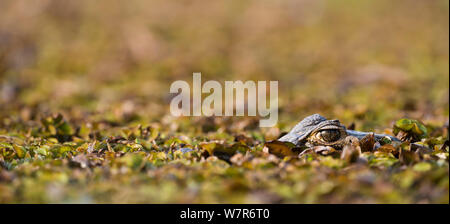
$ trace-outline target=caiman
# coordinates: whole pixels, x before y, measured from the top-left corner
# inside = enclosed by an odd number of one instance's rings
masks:
[[[329,120],[318,114],[314,114],[305,118],[294,127],[290,132],[278,139],[278,141],[285,142],[289,142],[299,147],[328,146],[339,149],[348,143],[348,139],[353,137],[346,138],[349,136],[353,136],[360,140],[371,133],[377,142],[385,139],[396,142],[401,142],[400,140],[392,136],[383,134],[379,134],[349,130],[338,120]]]

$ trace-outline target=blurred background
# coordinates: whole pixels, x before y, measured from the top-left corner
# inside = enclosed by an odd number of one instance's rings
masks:
[[[70,119],[106,120],[111,123],[126,124],[145,122],[159,122],[169,114],[169,85],[176,80],[192,81],[192,72],[201,72],[203,80],[279,80],[279,128],[286,130],[306,115],[318,113],[330,118],[338,118],[346,124],[354,123],[358,129],[382,128],[389,126],[398,118],[408,117],[442,125],[448,120],[449,104],[449,0],[424,1],[414,0],[391,1],[387,0],[374,1],[298,0],[281,1],[263,0],[254,1],[242,0],[212,1],[186,0],[118,1],[0,0],[0,125],[6,126],[15,121],[33,120],[45,113],[63,112]]]

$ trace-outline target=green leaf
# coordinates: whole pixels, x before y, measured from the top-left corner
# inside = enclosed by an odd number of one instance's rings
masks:
[[[427,136],[428,135],[427,130],[427,129],[423,124],[416,120],[403,118],[399,120],[395,123],[393,132],[396,135],[401,131],[412,134],[418,137],[423,138]]]
[[[73,128],[66,122],[63,123],[63,124],[58,127],[58,131],[59,129],[60,134],[67,135],[72,135],[73,133]]]
[[[430,163],[425,162],[421,162],[414,165],[413,170],[419,172],[424,172],[429,171],[432,167]]]

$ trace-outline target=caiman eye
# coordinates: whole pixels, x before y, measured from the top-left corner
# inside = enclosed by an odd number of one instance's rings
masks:
[[[319,132],[320,136],[321,137],[323,141],[330,142],[334,142],[340,139],[341,138],[341,134],[339,130],[335,129],[326,129],[328,130],[323,130]]]

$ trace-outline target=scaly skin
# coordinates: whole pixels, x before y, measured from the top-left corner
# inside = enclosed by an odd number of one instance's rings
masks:
[[[290,132],[277,140],[284,142],[289,142],[298,146],[305,146],[309,147],[316,146],[331,146],[335,148],[341,148],[345,143],[345,138],[348,136],[353,136],[359,139],[359,140],[371,133],[366,132],[362,132],[351,130],[347,130],[345,126],[340,123],[339,120],[328,120],[322,116],[318,114],[314,114],[305,118],[294,127]],[[392,136],[381,134],[374,134],[375,140],[379,141],[384,138],[388,138],[393,141],[397,141],[400,142],[400,140]]]

